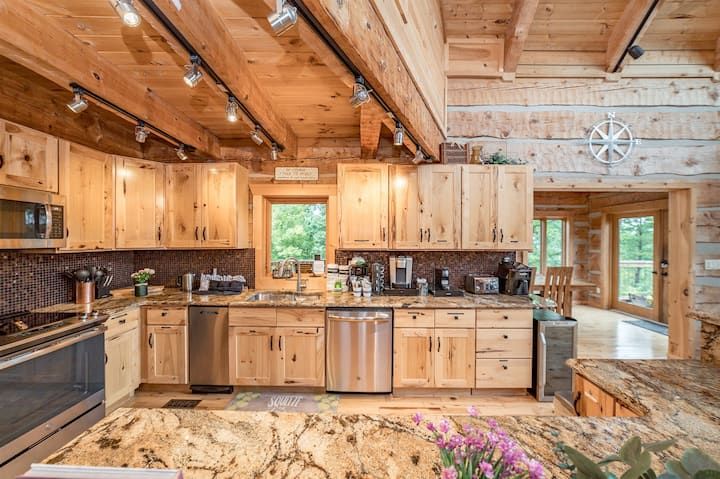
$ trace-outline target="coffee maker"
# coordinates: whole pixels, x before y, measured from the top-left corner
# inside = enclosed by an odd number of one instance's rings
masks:
[[[409,256],[390,256],[390,276],[391,288],[412,288],[412,273],[413,259]]]
[[[449,270],[446,266],[442,268],[435,268],[434,275],[434,290],[450,290]]]
[[[526,295],[530,294],[532,269],[526,265],[518,262],[513,262],[510,257],[504,257],[498,266],[497,274],[499,281],[499,289],[501,294],[516,295]]]

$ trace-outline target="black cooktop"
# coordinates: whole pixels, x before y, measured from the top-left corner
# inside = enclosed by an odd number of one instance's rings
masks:
[[[8,336],[20,333],[31,334],[39,330],[45,330],[64,325],[67,319],[75,317],[75,313],[41,313],[19,312],[0,316],[0,336]]]

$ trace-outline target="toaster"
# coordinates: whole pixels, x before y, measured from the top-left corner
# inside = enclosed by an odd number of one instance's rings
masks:
[[[498,277],[492,276],[474,275],[465,275],[465,290],[470,293],[475,294],[499,294],[499,281]]]

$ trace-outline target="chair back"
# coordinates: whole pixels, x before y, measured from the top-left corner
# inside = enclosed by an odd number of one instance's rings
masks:
[[[543,296],[547,299],[551,299],[557,305],[556,312],[563,316],[570,316],[572,309],[572,304],[571,283],[573,275],[573,266],[567,267],[547,267],[546,271],[545,280],[544,292]]]

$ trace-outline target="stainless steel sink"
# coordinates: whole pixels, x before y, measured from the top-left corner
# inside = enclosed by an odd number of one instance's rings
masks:
[[[311,299],[316,299],[320,297],[320,293],[300,293],[284,291],[261,291],[253,294],[247,298],[247,301],[252,302],[260,302],[264,301],[271,302],[287,301],[292,302],[300,302]]]

